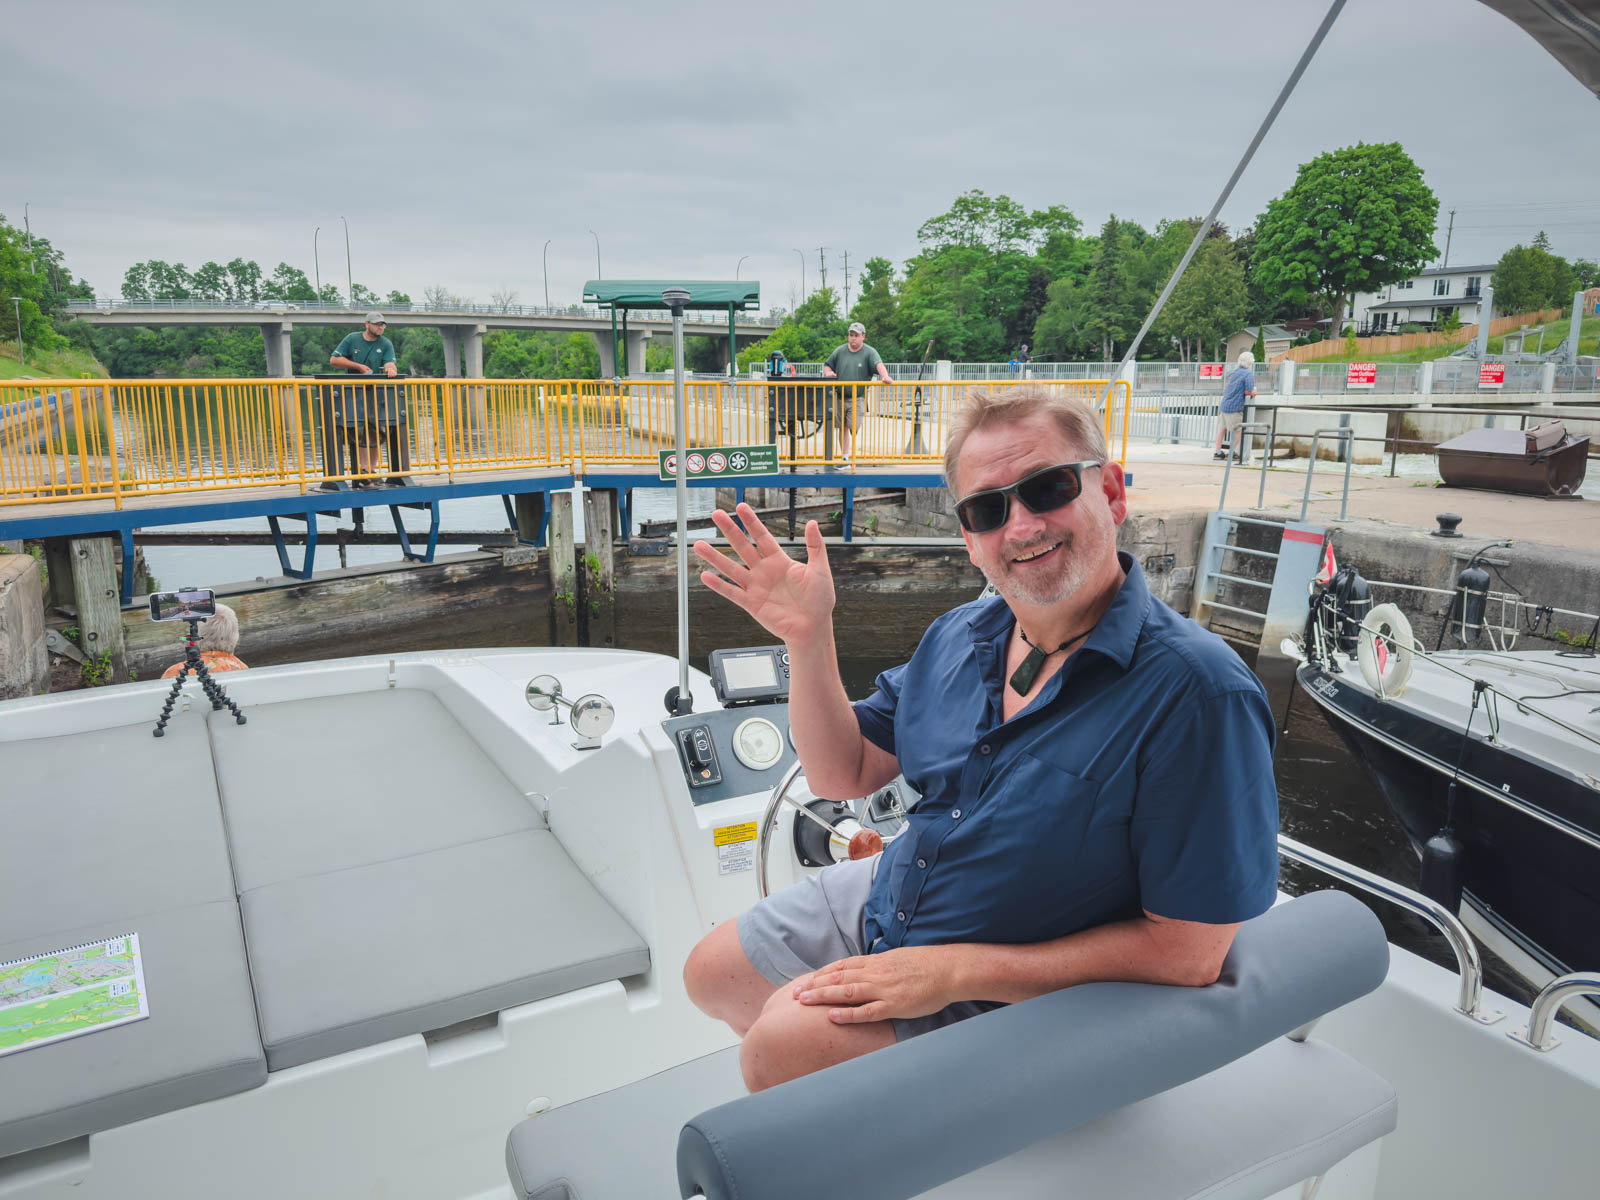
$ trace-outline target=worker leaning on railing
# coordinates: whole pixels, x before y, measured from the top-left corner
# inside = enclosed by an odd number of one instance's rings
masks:
[[[849,326],[846,344],[838,346],[823,364],[822,373],[825,378],[836,378],[845,383],[857,383],[870,381],[877,377],[887,384],[894,383],[878,352],[865,342],[865,329],[863,323],[855,322]],[[858,407],[865,408],[865,388],[840,387],[833,418],[840,433],[840,444],[843,458],[852,458],[852,440],[858,418]]]
[[[386,322],[382,312],[372,311],[366,315],[364,330],[346,335],[329,358],[330,365],[343,368],[352,374],[363,375],[372,374],[380,369],[391,378],[397,374],[396,354],[392,343],[385,335]],[[380,439],[378,424],[377,397],[365,394],[371,389],[354,389],[346,394],[341,424],[354,431],[358,472],[365,475],[377,473]],[[368,481],[359,479],[356,486],[366,486]]]

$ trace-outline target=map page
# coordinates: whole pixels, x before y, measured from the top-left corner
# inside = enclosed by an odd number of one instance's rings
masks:
[[[130,934],[0,964],[0,1056],[148,1017],[149,1013],[137,934]]]

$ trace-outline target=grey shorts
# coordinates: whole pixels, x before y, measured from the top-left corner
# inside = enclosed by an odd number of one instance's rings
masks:
[[[1236,429],[1242,424],[1244,415],[1242,410],[1235,412],[1221,412],[1220,415],[1223,428],[1228,431]]]
[[[835,961],[864,954],[864,909],[881,854],[868,859],[833,864],[760,902],[737,919],[737,931],[743,952],[757,971],[775,988]],[[893,1020],[897,1039],[902,1041],[1000,1006],[997,1002],[962,1001],[929,1016]]]

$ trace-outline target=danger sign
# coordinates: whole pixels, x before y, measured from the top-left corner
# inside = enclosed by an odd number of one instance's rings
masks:
[[[1505,376],[1505,364],[1484,362],[1480,367],[1478,386],[1482,389],[1496,389],[1503,388]]]
[[[1224,374],[1224,363],[1200,363],[1198,367],[1198,377],[1202,379],[1213,378],[1222,378]]]
[[[1377,366],[1376,362],[1352,362],[1347,365],[1347,389],[1375,389]]]

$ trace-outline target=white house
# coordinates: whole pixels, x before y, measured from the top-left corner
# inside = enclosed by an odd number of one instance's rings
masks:
[[[1350,316],[1361,334],[1379,334],[1393,331],[1410,322],[1432,328],[1453,311],[1463,325],[1477,323],[1480,317],[1481,293],[1495,269],[1495,263],[1452,268],[1444,267],[1428,268],[1412,278],[1389,286],[1378,293],[1357,293]]]

